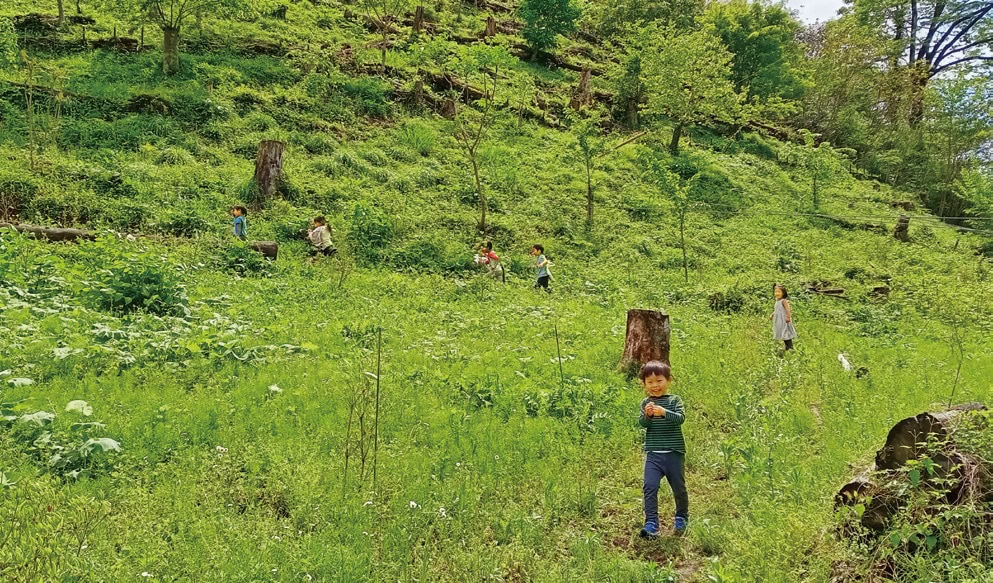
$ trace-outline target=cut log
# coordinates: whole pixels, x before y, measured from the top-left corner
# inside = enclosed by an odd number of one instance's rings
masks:
[[[484,37],[495,37],[497,33],[496,24],[495,20],[492,16],[488,16],[486,21],[484,33]]]
[[[278,242],[274,241],[255,241],[249,243],[250,248],[261,253],[267,258],[273,260],[277,259],[278,253]]]
[[[891,492],[879,486],[874,479],[876,470],[875,466],[870,466],[855,478],[843,486],[835,496],[835,508],[863,504],[864,510],[860,521],[862,526],[876,533],[882,532],[886,529],[893,514],[897,512],[901,506],[901,500]]]
[[[37,239],[44,239],[51,242],[74,242],[80,240],[96,240],[96,234],[82,230],[70,228],[52,228],[21,224],[0,223],[0,228],[12,228],[22,233],[29,233],[34,234]]]
[[[926,450],[929,436],[939,441],[946,440],[964,411],[983,410],[984,406],[977,402],[961,405],[947,411],[933,413],[927,412],[901,420],[889,432],[884,446],[876,454],[876,466],[881,469],[893,470],[902,467],[909,460],[916,460]]]
[[[258,196],[255,207],[261,207],[274,196],[282,177],[282,168],[285,143],[280,141],[266,140],[259,143],[254,179],[258,192]]]
[[[910,218],[905,215],[900,215],[893,233],[894,237],[901,242],[909,242],[909,228]]]
[[[626,339],[623,354],[617,368],[631,378],[636,376],[641,366],[650,361],[657,360],[669,364],[670,340],[670,319],[667,313],[658,311],[639,309],[635,309],[627,311]]]

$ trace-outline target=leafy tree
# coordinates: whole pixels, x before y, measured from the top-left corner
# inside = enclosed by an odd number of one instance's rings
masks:
[[[904,67],[910,72],[912,96],[910,115],[911,124],[921,122],[924,112],[924,89],[930,81],[943,73],[976,63],[987,63],[993,60],[993,2],[972,0],[853,0],[854,13],[858,19],[891,41],[890,68]]]
[[[557,37],[574,31],[581,12],[578,6],[571,0],[523,0],[518,10],[519,15],[524,22],[524,26],[521,33],[532,49],[532,56],[536,57],[540,52],[556,47]]]
[[[586,182],[586,208],[587,212],[586,225],[588,230],[592,229],[594,217],[594,194],[592,174],[595,169],[597,160],[608,151],[606,140],[602,136],[600,125],[602,121],[601,116],[596,115],[575,119],[571,125],[570,129],[574,139],[574,147],[578,152],[584,165]]]
[[[728,2],[716,2],[709,4],[702,20],[705,25],[711,25],[726,47],[733,55],[731,75],[736,91],[764,101],[774,97],[797,99],[805,87],[801,69],[803,54],[796,37],[802,26],[784,6],[766,4],[744,0],[732,0]]]
[[[163,72],[168,75],[178,72],[180,66],[179,49],[182,27],[192,17],[197,18],[204,13],[215,12],[222,12],[235,9],[246,0],[108,0],[111,9],[119,10],[123,7],[135,13],[137,18],[146,20],[160,27],[163,33]]]
[[[647,113],[666,116],[676,124],[669,147],[671,155],[678,155],[678,143],[683,131],[696,124],[717,121],[732,121],[738,117],[742,98],[735,90],[730,78],[732,56],[712,32],[705,30],[680,35],[669,29],[655,34],[646,48],[642,63],[642,75],[648,94]]]
[[[481,179],[479,159],[480,147],[486,138],[496,119],[497,110],[495,106],[499,90],[503,88],[501,70],[507,68],[513,59],[505,47],[475,44],[464,49],[453,65],[455,70],[468,85],[481,88],[482,98],[477,101],[477,109],[470,106],[459,109],[454,121],[453,134],[472,170],[475,188],[479,199],[480,212],[479,231],[485,231],[488,206]]]
[[[380,46],[381,52],[381,65],[385,72],[390,33],[394,30],[394,25],[403,15],[409,5],[409,0],[363,0],[363,5],[366,9],[368,18],[374,23],[381,36]]]
[[[620,65],[611,69],[609,80],[615,94],[613,102],[615,109],[614,113],[621,123],[630,129],[638,128],[640,122],[639,113],[646,96],[646,89],[642,74],[642,56],[640,48],[635,48],[625,53]]]
[[[834,148],[828,141],[816,142],[816,135],[806,130],[801,130],[802,144],[787,144],[784,149],[784,154],[788,162],[793,163],[804,169],[811,179],[811,187],[812,203],[814,210],[819,209],[820,203],[820,191],[824,183],[831,181],[846,174],[845,164],[848,156],[853,154],[853,150],[842,148]]]
[[[656,27],[670,27],[680,30],[689,30],[695,26],[697,17],[703,12],[704,4],[703,0],[592,0],[584,8],[584,18],[588,23],[588,27],[601,37],[620,38],[627,35],[632,28],[637,30],[647,26]]]
[[[6,18],[0,18],[0,69],[14,68],[17,64],[18,52],[18,44],[16,31],[12,21]]]
[[[659,192],[668,198],[673,205],[678,225],[683,262],[684,278],[688,283],[688,260],[685,236],[685,225],[687,214],[691,208],[700,205],[699,201],[695,201],[692,196],[693,186],[700,174],[696,173],[686,178],[673,171],[672,166],[673,161],[657,144],[642,149],[639,160],[644,169],[644,173],[649,182],[655,185]]]

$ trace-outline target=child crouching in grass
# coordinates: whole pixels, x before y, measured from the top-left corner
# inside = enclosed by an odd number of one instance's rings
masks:
[[[332,242],[331,237],[330,229],[324,216],[317,216],[312,221],[312,229],[308,231],[308,238],[313,247],[310,252],[311,260],[312,261],[319,256],[334,256],[337,252]]]
[[[658,513],[658,494],[661,480],[664,476],[672,489],[675,501],[675,513],[673,532],[677,537],[684,534],[688,525],[688,497],[684,476],[685,443],[681,427],[685,419],[683,403],[680,397],[669,393],[672,376],[670,366],[660,361],[650,361],[641,368],[639,375],[647,396],[642,402],[639,424],[646,429],[644,445],[645,458],[643,492],[644,500],[645,524],[640,534],[644,538],[656,537],[660,533]]]

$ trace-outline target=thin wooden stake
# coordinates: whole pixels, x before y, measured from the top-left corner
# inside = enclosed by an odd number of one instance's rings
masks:
[[[373,491],[376,492],[377,482],[378,448],[378,433],[380,409],[381,362],[382,350],[382,329],[380,326],[377,331],[377,359],[376,382],[375,401],[374,444],[373,471]]]

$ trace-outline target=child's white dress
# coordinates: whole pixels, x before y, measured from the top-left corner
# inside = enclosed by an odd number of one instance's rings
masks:
[[[797,334],[793,325],[792,321],[787,322],[787,315],[786,310],[783,304],[786,299],[781,299],[776,301],[773,317],[773,321],[774,339],[783,341],[795,339]]]

